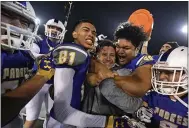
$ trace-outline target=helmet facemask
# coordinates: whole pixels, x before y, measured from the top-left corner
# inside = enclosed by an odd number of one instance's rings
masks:
[[[21,7],[13,3],[2,3],[1,21],[1,43],[2,47],[7,49],[24,50],[30,50],[31,47],[36,38],[38,38],[37,33],[38,28],[36,23],[35,22],[33,18],[33,20],[26,16],[24,16],[25,13],[22,14],[22,13],[19,14],[20,9]],[[19,11],[17,11],[18,9]]]
[[[46,36],[50,38],[57,40],[55,41],[60,41],[64,36],[63,30],[60,28],[56,26],[55,26],[48,25],[44,27],[47,27],[45,33]]]
[[[153,88],[157,93],[164,95],[179,95],[184,94],[188,92],[187,73],[187,69],[183,67],[171,67],[165,62],[159,62],[154,65],[153,64],[152,71],[152,80],[151,80]],[[162,77],[162,75],[166,75],[166,77]]]
[[[64,36],[66,32],[65,26],[63,24],[60,20],[54,19],[50,19],[50,21],[49,19],[45,25],[44,24],[45,28],[45,35],[53,42],[58,42],[56,43],[63,42]]]

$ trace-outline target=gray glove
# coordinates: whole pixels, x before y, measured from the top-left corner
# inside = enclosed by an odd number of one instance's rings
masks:
[[[136,113],[137,118],[138,118],[142,121],[146,123],[151,123],[151,119],[153,115],[153,109],[151,108],[142,106],[142,107],[139,108]]]

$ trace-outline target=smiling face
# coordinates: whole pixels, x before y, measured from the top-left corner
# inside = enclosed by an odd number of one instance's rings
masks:
[[[83,46],[84,48],[89,49],[93,48],[94,43],[95,41],[96,33],[96,29],[93,24],[86,22],[82,22],[84,23],[81,23],[77,26],[72,34],[74,39],[75,43],[77,43]]]
[[[98,56],[98,58],[101,63],[105,64],[108,68],[112,68],[115,63],[115,49],[113,47],[109,46],[105,46],[99,51]]]

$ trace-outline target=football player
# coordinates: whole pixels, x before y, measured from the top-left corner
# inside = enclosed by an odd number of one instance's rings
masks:
[[[143,98],[144,102],[144,107],[142,107],[138,110],[137,115],[141,121],[142,121],[146,122],[148,127],[159,128],[187,128],[188,126],[188,73],[187,58],[188,60],[187,52],[188,48],[183,46],[177,47],[179,48],[169,50],[161,56],[159,61],[152,67],[152,84],[154,91],[151,92]]]
[[[40,89],[44,84],[47,81],[52,77],[54,71],[50,68],[46,71],[39,68],[36,75],[31,78],[26,78],[30,73],[30,69],[32,69],[34,63],[34,59],[30,55],[29,51],[35,39],[38,38],[37,33],[39,24],[35,22],[36,20],[36,16],[32,6],[29,2],[23,2],[1,2],[1,61],[1,83],[2,105],[2,118],[1,122],[2,126],[7,127],[11,127],[15,128],[19,127],[23,127],[22,121],[18,116],[19,112]],[[42,66],[45,61],[41,61]],[[26,79],[30,79],[27,82]]]
[[[55,19],[51,19],[47,21],[48,22],[44,25],[45,27],[45,36],[46,36],[43,40],[39,42],[34,44],[32,49],[31,50],[33,54],[36,58],[40,58],[39,57],[49,53],[51,51],[59,44],[62,43],[64,37],[65,31],[66,33],[65,28],[63,24],[60,20]],[[34,126],[36,120],[38,119],[43,101],[45,102],[45,106],[47,111],[48,109],[48,105],[51,105],[49,104],[48,103],[48,92],[49,88],[53,83],[53,79],[49,81],[47,81],[47,82],[42,88],[34,97],[26,106],[26,121],[24,125],[25,128],[29,128]],[[48,111],[47,112],[48,114]]]
[[[145,55],[138,53],[139,49],[143,42],[147,40],[147,37],[142,28],[135,26],[134,26],[128,22],[125,22],[120,24],[117,28],[115,32],[115,38],[117,39],[116,50],[118,61],[118,63],[123,66],[121,67],[124,68],[129,69],[132,73],[131,75],[127,76],[119,76],[117,75],[114,77],[115,85],[120,88],[126,93],[132,96],[141,97],[150,89],[151,89],[151,66],[155,63],[153,59],[150,55]],[[105,76],[100,78],[102,80],[108,77],[107,73],[108,74],[111,74],[111,72],[107,70],[107,68],[101,64],[97,62],[96,61],[93,70],[93,72],[97,72],[103,74],[100,76]]]
[[[159,55],[155,55],[152,57],[156,60],[158,60],[158,59],[160,56],[161,55],[170,49],[173,48],[173,49],[179,47],[178,43],[176,42],[165,42],[167,43],[163,44],[164,45],[160,48]]]
[[[128,101],[123,102],[122,104],[120,101],[119,104],[124,105],[130,101],[129,99],[134,99],[132,96],[138,97],[142,97],[145,93],[143,90],[147,91],[151,88],[151,84],[150,80],[151,76],[151,67],[154,63],[154,61],[152,57],[148,55],[143,55],[139,53],[138,53],[140,45],[141,46],[143,42],[147,40],[147,37],[142,28],[135,26],[128,22],[124,22],[119,25],[115,32],[115,37],[117,40],[116,46],[116,50],[118,62],[122,67],[123,69],[127,69],[131,71],[131,74],[126,76],[116,75],[115,74],[114,79],[110,79],[104,80],[104,78],[108,78],[107,74],[111,74],[113,72],[108,71],[106,67],[96,61],[91,70],[93,70],[93,73],[96,72],[97,78],[96,82],[92,81],[91,80],[90,84],[96,83],[101,81],[102,80],[106,81],[109,85],[112,84],[112,88],[116,86],[124,91],[127,95]],[[133,112],[134,108],[133,106],[127,106],[126,112]],[[115,103],[119,101],[113,102],[112,103],[110,96],[107,95],[106,99],[113,104],[119,106]],[[137,101],[135,106],[138,106],[140,102],[139,103],[140,99],[135,99]],[[145,77],[144,75],[145,72]],[[105,85],[107,84],[102,84]]]
[[[72,33],[74,39],[74,43],[64,43],[60,46],[55,49],[52,54],[54,63],[56,67],[55,71],[54,80],[54,103],[53,107],[51,111],[51,116],[47,123],[47,127],[58,127],[56,128],[65,127],[71,127],[70,125],[74,126],[83,127],[105,127],[106,117],[97,115],[92,115],[79,111],[81,106],[81,87],[85,79],[89,64],[90,64],[90,57],[87,51],[88,49],[92,49],[93,47],[96,35],[96,29],[92,22],[88,20],[79,20],[76,24]],[[55,126],[56,123],[58,126]]]

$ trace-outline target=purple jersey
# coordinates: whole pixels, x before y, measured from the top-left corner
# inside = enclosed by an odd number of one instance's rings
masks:
[[[88,69],[90,61],[90,59],[89,55],[84,48],[80,45],[73,43],[64,43],[59,46],[53,51],[53,59],[56,68],[71,68],[75,70],[75,74],[73,80],[73,90],[72,94],[71,105],[73,108],[80,109],[81,97],[81,87],[85,79]],[[60,61],[61,59],[61,63]],[[64,61],[66,62],[63,62]]]
[[[131,72],[135,71],[135,69],[143,65],[152,64],[156,63],[155,62],[153,58],[151,57],[153,56],[143,54],[139,54],[132,60],[131,61],[131,62],[123,66],[123,68],[129,69]]]
[[[13,54],[7,52],[2,50],[1,53],[1,94],[5,93],[7,91],[12,90],[18,87],[25,79],[25,75],[29,73],[33,66],[34,62],[33,57],[32,59],[30,55],[27,51],[15,50]]]
[[[36,44],[38,45],[40,50],[39,54],[46,54],[50,53],[51,50],[54,50],[50,48],[54,48],[60,43],[57,43],[53,42],[46,37],[47,38],[45,38],[41,41]],[[54,77],[53,77],[48,81],[46,82],[49,84],[53,84],[53,81]],[[33,70],[37,71],[37,65],[35,64],[33,68]]]
[[[188,126],[188,109],[178,101],[175,101],[171,100],[169,96],[159,94],[153,91],[154,92],[151,92],[147,95],[143,97],[143,100],[149,104],[147,105],[151,108],[153,108],[154,112],[152,119],[152,123],[151,123],[155,128],[155,124],[157,128],[187,128]],[[188,103],[188,95],[187,95],[183,97],[182,96],[182,100],[187,103]]]

